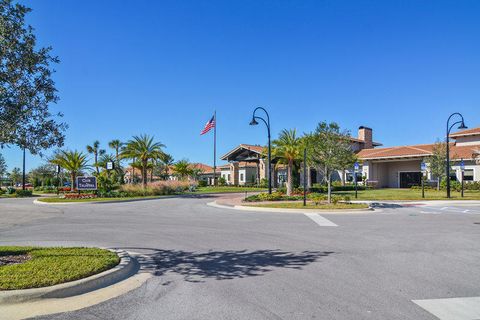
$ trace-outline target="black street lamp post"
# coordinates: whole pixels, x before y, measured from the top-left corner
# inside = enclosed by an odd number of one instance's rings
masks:
[[[262,107],[258,107],[254,109],[252,119],[250,123],[250,125],[258,125],[258,122],[255,120],[262,120],[265,124],[267,128],[268,134],[268,191],[270,195],[272,192],[272,180],[271,175],[272,177],[271,168],[271,142],[270,125],[270,121],[268,112]],[[255,115],[257,110],[263,110],[266,115],[267,120],[261,117]]]
[[[455,125],[459,124],[458,130],[466,129],[467,128],[465,125],[463,116],[460,113],[456,112],[450,115],[447,121],[446,142],[446,164],[447,194],[447,198],[450,198],[450,159],[449,140],[449,136],[452,129]],[[457,121],[450,125],[450,121],[453,116],[455,116],[456,115],[458,116],[462,119]]]
[[[26,176],[25,167],[26,167],[25,163],[26,153],[25,146],[23,146],[23,164],[22,181],[22,190],[25,190],[26,188]]]

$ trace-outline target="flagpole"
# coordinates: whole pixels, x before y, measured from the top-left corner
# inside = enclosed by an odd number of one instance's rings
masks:
[[[217,186],[216,169],[216,132],[217,124],[216,111],[215,109],[214,115],[214,119],[215,123],[214,128],[214,157],[213,168],[214,178],[213,176],[214,182],[214,186]]]

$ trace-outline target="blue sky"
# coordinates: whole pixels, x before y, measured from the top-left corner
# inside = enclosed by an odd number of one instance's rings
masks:
[[[55,78],[61,100],[52,109],[63,111],[68,126],[66,148],[83,150],[97,138],[105,146],[113,138],[128,140],[132,135],[146,133],[154,135],[176,159],[186,158],[195,162],[212,163],[212,136],[199,136],[200,131],[216,108],[218,116],[218,154],[223,154],[239,143],[262,144],[266,142],[265,128],[248,126],[254,106],[263,106],[270,111],[273,137],[283,128],[295,128],[301,132],[312,131],[319,121],[335,121],[355,135],[359,125],[372,126],[375,139],[387,146],[433,142],[444,135],[446,118],[453,111],[463,112],[469,127],[480,126],[480,18],[480,1],[279,1],[244,0],[240,1],[97,1],[31,0],[22,2],[33,9],[27,20],[35,27],[40,45],[51,45],[61,60]],[[2,150],[10,169],[21,164],[21,152],[14,147]],[[27,156],[27,170],[43,162],[39,157]]]

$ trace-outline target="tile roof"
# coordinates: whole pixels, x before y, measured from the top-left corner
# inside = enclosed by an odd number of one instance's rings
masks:
[[[404,146],[369,149],[363,149],[357,154],[359,158],[363,160],[378,159],[388,159],[418,157],[423,157],[433,155],[433,149],[435,144],[423,144],[421,145]],[[450,159],[472,159],[479,155],[480,155],[480,145],[474,145],[458,146],[451,142],[450,147]]]
[[[239,162],[239,168],[252,167],[257,167],[257,163],[253,162]],[[230,169],[230,164],[226,164],[224,165],[218,166],[218,168],[223,169]]]
[[[201,173],[213,173],[213,167],[210,166],[202,163],[194,163],[190,165],[195,169],[197,169],[201,170]]]
[[[455,138],[464,136],[479,135],[480,135],[480,127],[477,127],[475,128],[463,130],[453,133],[449,134],[451,138]]]

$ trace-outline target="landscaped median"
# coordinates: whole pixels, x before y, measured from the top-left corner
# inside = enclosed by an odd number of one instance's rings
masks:
[[[262,193],[250,196],[244,199],[242,207],[266,208],[289,209],[300,209],[333,210],[354,210],[369,209],[369,205],[366,203],[353,203],[350,201],[350,197],[346,196],[342,197],[337,195],[332,195],[329,203],[327,195],[319,193],[309,193],[307,196],[306,206],[303,205],[303,195],[299,195],[299,194],[288,196],[281,192],[273,192],[272,194]]]
[[[116,190],[106,192],[100,191],[96,193],[91,192],[76,192],[64,193],[57,196],[40,197],[34,202],[47,203],[78,203],[101,202],[116,202],[144,200],[164,198],[168,196],[180,196],[184,195],[188,196],[210,194],[239,193],[255,193],[264,191],[264,188],[254,187],[240,187],[230,186],[208,187],[197,187],[187,182],[171,181],[161,181],[148,184],[145,188],[141,185],[122,185]]]
[[[312,202],[307,202],[305,207],[302,202],[294,201],[296,202],[290,201],[292,202],[283,202],[261,203],[245,204],[244,206],[264,208],[269,208],[292,209],[306,209],[329,210],[351,210],[368,209],[369,205],[365,203],[335,203],[337,204],[330,203],[326,203],[316,204]]]
[[[96,248],[57,248],[4,246],[0,248],[0,291],[5,290],[14,290],[46,287],[81,279],[97,274],[112,268],[119,264],[120,260],[119,256],[114,252],[108,250]]]
[[[79,203],[102,202],[123,202],[141,200],[148,200],[164,198],[167,196],[137,196],[135,197],[98,197],[76,198],[54,197],[42,197],[35,200],[36,202],[45,203],[56,203],[60,204],[65,203]]]

